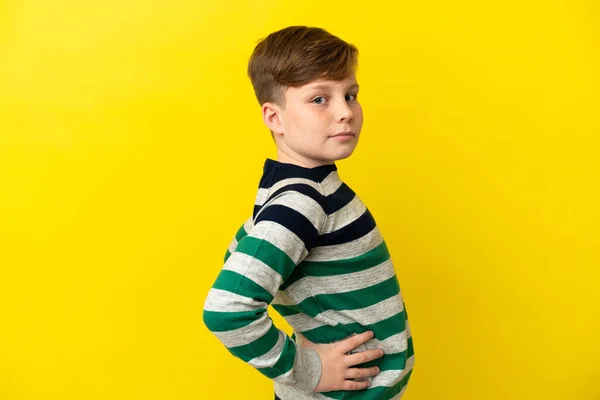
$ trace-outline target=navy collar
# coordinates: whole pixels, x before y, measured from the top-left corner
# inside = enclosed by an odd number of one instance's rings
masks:
[[[311,168],[305,167],[299,165],[281,162],[268,158],[267,158],[264,164],[264,174],[276,173],[279,176],[277,180],[296,177],[309,179],[320,183],[332,172],[337,170],[336,164],[326,164]]]

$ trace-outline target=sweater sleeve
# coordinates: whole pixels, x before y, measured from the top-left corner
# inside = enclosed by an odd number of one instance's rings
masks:
[[[243,360],[274,381],[308,392],[315,388],[321,376],[321,362],[315,350],[300,347],[284,332],[276,328],[268,314],[267,307],[273,300],[281,285],[315,245],[327,215],[323,208],[321,194],[310,186],[296,187],[292,190],[285,190],[267,201],[261,208],[254,221],[254,225],[248,234],[240,238],[236,247],[230,246],[225,262],[205,301],[203,317],[205,324],[227,348],[233,355]]]

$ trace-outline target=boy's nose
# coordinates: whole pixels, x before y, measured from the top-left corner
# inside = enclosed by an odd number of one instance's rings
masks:
[[[337,108],[337,117],[338,121],[342,122],[346,122],[351,120],[353,116],[353,112],[352,110],[344,100]]]

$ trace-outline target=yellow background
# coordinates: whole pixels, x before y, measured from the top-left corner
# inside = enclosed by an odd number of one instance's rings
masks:
[[[417,362],[406,400],[535,399],[596,400],[600,398],[600,274],[599,147],[600,119],[600,10],[595,1],[416,1],[396,2],[250,1],[0,0],[0,400],[91,399],[272,399],[271,382],[229,354],[201,323],[203,299],[219,270],[228,243],[251,209],[264,158],[276,155],[245,72],[247,59],[258,39],[291,23],[321,26],[357,45],[361,52],[359,78],[365,123],[356,155],[339,163],[340,175],[358,192],[376,217],[392,253],[411,320]]]

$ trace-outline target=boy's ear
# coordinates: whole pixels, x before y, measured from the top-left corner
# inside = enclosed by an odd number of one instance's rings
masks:
[[[282,112],[280,107],[276,104],[272,102],[267,102],[262,105],[262,112],[263,120],[265,124],[273,134],[278,135],[283,134]]]

